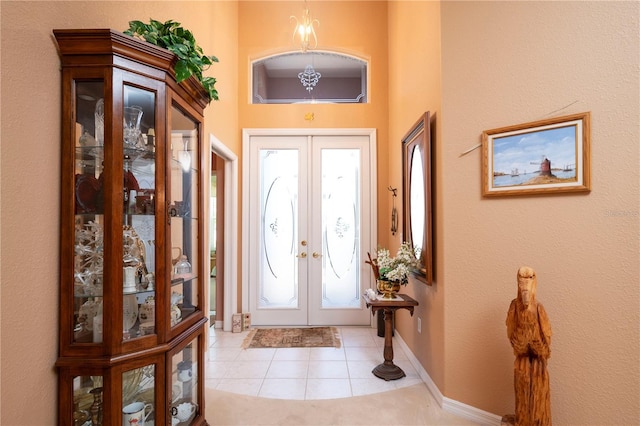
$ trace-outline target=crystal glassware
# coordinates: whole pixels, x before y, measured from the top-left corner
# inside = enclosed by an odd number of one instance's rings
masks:
[[[141,108],[137,106],[124,107],[123,118],[123,131],[125,146],[129,148],[136,148],[139,144],[141,133],[140,125],[143,112]]]
[[[94,115],[95,131],[95,139],[98,146],[104,146],[104,99],[100,98],[96,104]]]

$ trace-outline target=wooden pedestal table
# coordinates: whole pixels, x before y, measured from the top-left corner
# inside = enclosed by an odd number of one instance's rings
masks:
[[[373,314],[380,310],[380,315],[384,315],[385,325],[385,338],[383,356],[384,354],[384,362],[375,367],[372,371],[374,375],[386,381],[400,379],[406,375],[402,369],[393,363],[392,330],[392,318],[395,311],[399,309],[407,309],[413,317],[414,306],[418,306],[418,302],[409,296],[404,294],[396,294],[402,300],[371,300],[365,293],[364,297],[367,307],[371,307],[372,313]]]

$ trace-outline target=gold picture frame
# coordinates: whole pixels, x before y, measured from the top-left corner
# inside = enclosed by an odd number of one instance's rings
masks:
[[[560,193],[575,192],[590,192],[590,112],[575,114],[489,130],[482,132],[482,196],[487,197]]]

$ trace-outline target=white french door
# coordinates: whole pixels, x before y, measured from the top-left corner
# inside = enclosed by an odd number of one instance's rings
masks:
[[[374,173],[375,140],[373,131],[363,131],[337,135],[331,132],[324,134],[297,134],[254,134],[245,139],[245,181],[248,185],[247,206],[246,271],[242,274],[248,278],[248,307],[254,325],[368,325],[372,319],[361,298],[363,290],[371,285],[370,267],[363,262],[374,241],[375,184]]]

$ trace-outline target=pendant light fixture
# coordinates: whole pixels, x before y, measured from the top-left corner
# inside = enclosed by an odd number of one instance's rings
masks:
[[[292,38],[295,44],[298,39],[303,53],[307,51],[307,50],[317,48],[317,37],[315,31],[314,25],[320,26],[319,20],[312,18],[306,0],[305,0],[303,14],[300,20],[294,16],[290,16],[290,21],[295,19],[295,26]]]

